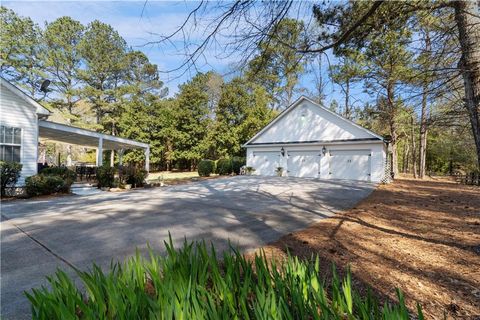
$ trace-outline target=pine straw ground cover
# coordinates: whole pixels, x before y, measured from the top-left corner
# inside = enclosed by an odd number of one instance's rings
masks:
[[[415,300],[421,304],[426,318],[437,319],[449,318],[468,319],[480,319],[480,188],[460,185],[445,180],[416,181],[412,179],[400,179],[389,185],[382,185],[365,200],[352,209],[320,222],[306,229],[286,236],[264,248],[268,254],[280,259],[284,258],[286,249],[294,256],[306,258],[316,255],[320,256],[321,273],[329,275],[332,261],[339,267],[341,273],[349,264],[356,288],[371,287],[381,299],[395,300],[395,287],[399,288],[403,291],[407,305],[412,311],[416,309]]]

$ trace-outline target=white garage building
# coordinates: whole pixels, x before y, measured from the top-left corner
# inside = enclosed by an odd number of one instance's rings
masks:
[[[258,175],[270,176],[277,175],[278,168],[282,167],[282,176],[305,177],[328,179],[343,179],[379,182],[385,177],[386,145],[382,137],[325,108],[306,97],[302,96],[278,116],[243,146],[247,149],[247,167],[253,167],[255,170],[253,174]]]

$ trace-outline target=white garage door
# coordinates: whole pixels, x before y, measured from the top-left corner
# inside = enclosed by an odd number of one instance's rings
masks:
[[[276,175],[276,170],[279,165],[280,152],[262,152],[258,151],[253,153],[253,157],[252,166],[255,170],[254,174],[258,175],[267,176],[272,176]]]
[[[293,152],[289,151],[288,153],[287,170],[288,176],[297,177],[318,177],[320,169],[320,157],[319,155],[321,151],[299,151]]]
[[[370,180],[370,158],[371,150],[330,150],[330,177],[334,179],[362,180],[366,181]]]

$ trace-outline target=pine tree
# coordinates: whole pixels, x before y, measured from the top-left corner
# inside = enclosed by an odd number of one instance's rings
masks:
[[[39,91],[41,83],[45,77],[44,68],[41,57],[43,52],[42,39],[42,32],[38,25],[33,22],[30,18],[24,18],[19,16],[13,11],[2,6],[0,8],[0,71],[3,76],[27,91],[30,96],[35,98],[39,98],[44,94]]]
[[[79,22],[69,17],[61,17],[51,23],[47,24],[44,34],[44,39],[45,51],[43,56],[45,68],[49,75],[49,77],[52,82],[50,87],[57,92],[58,99],[54,101],[56,106],[67,111],[67,118],[74,119],[74,104],[79,100],[80,86],[79,70],[81,69],[82,58],[79,51],[79,44],[83,36],[84,26]]]
[[[193,79],[184,84],[180,85],[180,91],[175,97],[175,101],[173,105],[175,121],[175,132],[172,132],[176,138],[173,142],[173,159],[180,162],[180,164],[191,169],[195,168],[198,161],[206,154],[208,149],[207,132],[212,120],[209,117],[209,97],[207,93],[207,87],[208,75],[199,72]]]
[[[244,155],[244,150],[241,146],[245,143],[271,120],[276,113],[269,108],[270,98],[264,88],[249,81],[243,78],[237,77],[222,87],[220,99],[215,114],[215,119],[214,136],[211,141],[213,141],[215,146],[215,157],[236,156],[240,156]]]
[[[117,102],[122,93],[121,89],[125,82],[126,56],[127,47],[125,40],[111,26],[96,20],[89,24],[79,45],[79,49],[85,63],[85,69],[82,69],[80,73],[81,78],[86,84],[83,94],[93,106],[96,116],[97,124],[101,124],[110,127],[109,133],[115,134],[115,125],[106,117],[113,113],[118,106]]]
[[[365,80],[366,88],[372,93],[380,94],[383,98],[378,110],[383,114],[382,116],[389,128],[390,142],[390,146],[392,154],[392,169],[394,174],[398,174],[397,143],[399,138],[398,133],[399,129],[397,120],[399,108],[401,103],[397,90],[400,85],[408,81],[412,76],[411,63],[413,54],[406,49],[406,45],[411,35],[410,31],[406,27],[397,31],[385,30],[383,37],[378,37],[370,38],[364,54],[366,63],[365,68]]]
[[[264,87],[269,94],[272,105],[276,108],[281,108],[287,106],[291,103],[295,88],[298,83],[300,75],[304,69],[303,55],[284,45],[285,43],[294,47],[304,41],[302,37],[303,24],[297,20],[291,19],[285,19],[273,27],[268,37],[269,40],[262,43],[258,46],[259,54],[248,62],[248,67],[245,74],[248,80]]]

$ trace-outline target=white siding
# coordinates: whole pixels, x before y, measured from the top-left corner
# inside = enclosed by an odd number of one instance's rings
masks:
[[[22,129],[21,162],[23,166],[21,176],[17,184],[19,186],[24,185],[25,178],[37,173],[38,132],[38,117],[35,108],[19,97],[4,86],[1,86],[0,93],[0,123],[5,126],[18,127]]]
[[[288,145],[256,146],[247,147],[247,166],[251,166],[254,167],[253,154],[254,151],[271,151],[280,153],[281,148],[283,147],[285,151],[285,156],[280,158],[280,166],[288,170],[288,152],[303,151],[316,151],[320,156],[320,179],[330,179],[329,170],[330,157],[329,152],[331,150],[371,150],[370,171],[370,178],[372,182],[380,182],[384,175],[384,167],[386,156],[383,143],[376,143],[353,143],[343,144],[345,143],[331,144],[305,145]],[[327,150],[326,154],[324,156],[321,149],[324,145]],[[259,174],[255,172],[254,174]]]
[[[310,141],[317,141],[374,138],[372,134],[333,114],[305,100],[282,116],[279,120],[272,125],[251,143],[289,142]]]

